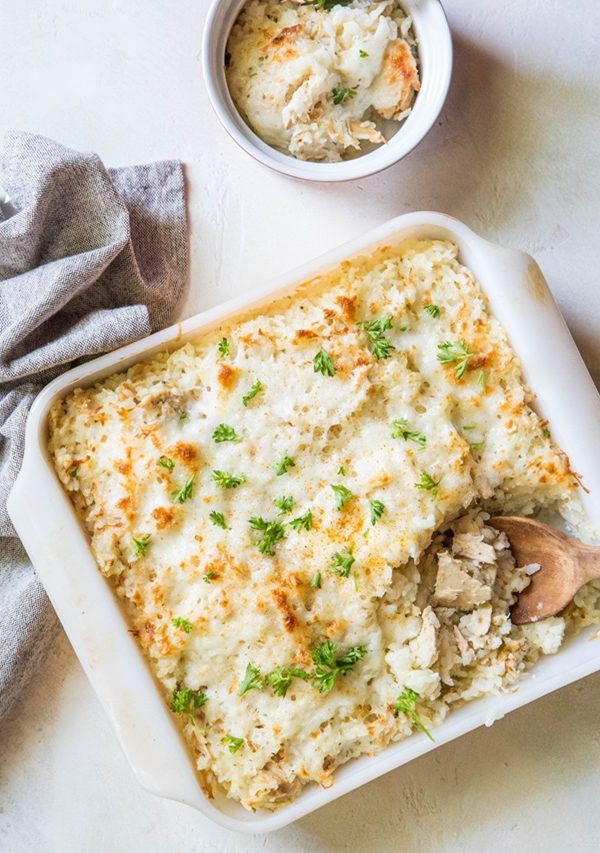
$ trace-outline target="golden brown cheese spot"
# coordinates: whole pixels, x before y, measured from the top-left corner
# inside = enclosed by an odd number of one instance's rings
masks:
[[[193,445],[182,441],[181,440],[167,450],[167,455],[173,458],[185,466],[191,468],[196,468],[198,464],[198,453],[196,447]]]
[[[284,590],[279,588],[277,588],[272,591],[272,597],[282,617],[284,628],[289,632],[293,631],[297,624],[296,616],[288,601],[287,596]]]
[[[236,369],[226,364],[222,363],[219,366],[217,373],[217,379],[221,386],[226,389],[230,389],[232,385],[236,373]]]
[[[175,518],[175,512],[174,508],[156,507],[151,514],[156,522],[157,530],[161,530],[172,524]]]
[[[342,296],[337,296],[335,301],[340,306],[344,319],[349,323],[353,323],[356,318],[356,296],[352,297]]]
[[[292,343],[296,345],[314,339],[318,337],[314,331],[306,329],[298,329],[295,333]]]
[[[122,498],[116,503],[116,507],[122,512],[126,519],[130,522],[133,520],[134,513],[133,498],[129,495]]]

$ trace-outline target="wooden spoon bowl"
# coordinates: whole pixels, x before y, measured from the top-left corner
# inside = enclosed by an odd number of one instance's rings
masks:
[[[584,544],[570,537],[552,526],[530,518],[506,516],[490,518],[488,524],[505,533],[510,543],[517,565],[539,564],[541,568],[532,575],[530,585],[520,595],[511,612],[512,622],[517,625],[531,623],[560,613],[571,601],[579,589],[588,581],[600,578],[600,548]]]

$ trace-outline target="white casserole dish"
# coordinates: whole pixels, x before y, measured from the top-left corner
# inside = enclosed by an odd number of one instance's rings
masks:
[[[335,163],[304,161],[279,151],[264,142],[246,123],[237,110],[229,92],[224,66],[226,46],[230,31],[246,0],[213,0],[206,21],[203,35],[202,62],[204,79],[212,106],[223,127],[235,142],[253,158],[277,172],[296,179],[320,182],[335,182],[359,179],[381,171],[399,161],[414,149],[430,130],[441,111],[449,89],[453,62],[451,33],[440,0],[401,0],[402,7],[412,16],[415,33],[417,37],[421,86],[410,115],[386,143],[352,159]]]
[[[250,813],[220,793],[212,802],[202,793],[190,756],[171,713],[136,642],[130,633],[116,597],[98,570],[82,526],[56,476],[47,453],[47,414],[53,402],[78,386],[90,384],[165,349],[171,349],[230,318],[291,291],[302,281],[336,266],[342,260],[409,237],[450,239],[459,246],[460,260],[474,272],[489,299],[493,313],[507,329],[512,345],[524,367],[526,378],[537,394],[538,409],[551,423],[553,436],[569,455],[574,469],[580,472],[590,493],[583,498],[591,522],[600,528],[600,398],[534,259],[523,253],[501,248],[481,239],[460,222],[442,214],[422,212],[403,215],[261,288],[135,343],[69,371],[46,387],[36,399],[28,419],[24,463],[9,500],[9,513],[86,672],[112,722],[125,753],[141,785],[154,794],[187,803],[226,828],[256,833],[277,829],[418,756],[547,693],[600,669],[600,644],[590,641],[589,630],[565,645],[556,656],[543,658],[515,693],[475,701],[453,712],[435,731],[435,745],[418,733],[376,755],[353,761],[336,771],[336,784],[327,790],[308,786],[298,800],[274,813]]]

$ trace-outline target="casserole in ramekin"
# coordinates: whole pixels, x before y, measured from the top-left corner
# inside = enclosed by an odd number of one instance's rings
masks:
[[[330,163],[299,160],[272,147],[259,138],[239,114],[230,95],[225,74],[225,53],[228,36],[245,0],[214,0],[209,11],[204,30],[202,55],[203,73],[211,103],[224,128],[236,143],[256,160],[276,171],[294,178],[318,182],[335,182],[359,179],[383,170],[405,157],[425,136],[436,120],[443,106],[449,88],[452,69],[452,42],[449,28],[441,3],[437,0],[403,0],[402,7],[412,16],[418,47],[421,87],[409,116],[389,140],[373,150],[342,162]]]

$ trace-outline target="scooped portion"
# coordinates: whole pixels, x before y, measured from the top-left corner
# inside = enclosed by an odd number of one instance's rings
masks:
[[[416,45],[411,19],[395,0],[353,0],[349,3],[324,0],[309,2],[289,0],[251,0],[243,8],[231,32],[227,45],[226,72],[229,89],[235,105],[246,122],[269,145],[303,160],[336,162],[365,151],[365,143],[385,143],[383,120],[403,121],[409,113],[420,86]]]

